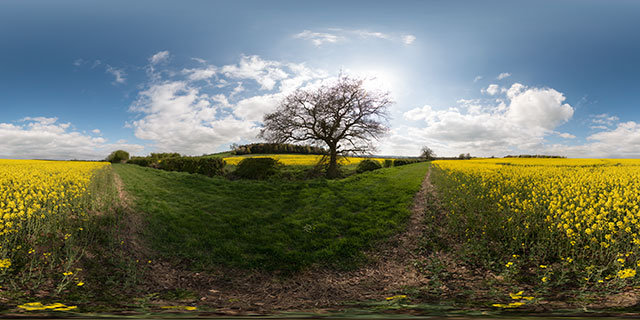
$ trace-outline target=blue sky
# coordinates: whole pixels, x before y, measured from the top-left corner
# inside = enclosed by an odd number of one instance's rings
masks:
[[[389,90],[395,101],[391,109],[390,133],[378,143],[377,155],[417,155],[424,144],[443,156],[469,152],[477,157],[521,153],[556,154],[574,157],[640,157],[640,60],[640,42],[636,31],[640,30],[640,2],[632,1],[323,1],[0,1],[0,158],[100,159],[119,147],[139,155],[160,151],[173,151],[195,155],[226,150],[231,143],[256,142],[261,118],[292,90],[330,82],[341,70],[354,76],[368,77],[371,90]]]

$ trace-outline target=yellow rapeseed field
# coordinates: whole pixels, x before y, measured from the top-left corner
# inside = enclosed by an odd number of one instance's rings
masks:
[[[71,265],[68,255],[60,252],[65,244],[55,244],[56,241],[62,242],[73,241],[73,235],[83,230],[80,226],[71,231],[69,221],[80,221],[86,217],[90,202],[89,197],[90,184],[95,173],[110,164],[102,162],[41,161],[35,160],[0,160],[0,282],[5,283],[7,279],[3,277],[12,269],[14,274],[24,273],[19,268],[29,268],[28,273],[42,271],[41,265],[46,264],[52,267],[57,263],[63,263],[67,266],[64,272],[68,272]],[[64,276],[68,283],[69,277]]]
[[[448,210],[447,220],[452,228],[467,241],[478,243],[484,241],[505,256],[504,268],[512,269],[536,264],[542,283],[558,277],[557,273],[579,275],[580,281],[602,283],[608,280],[633,278],[640,266],[640,160],[588,159],[537,159],[515,158],[511,159],[478,159],[463,161],[435,161],[436,174],[434,179]]]
[[[230,165],[237,165],[242,159],[250,157],[267,158],[273,158],[279,161],[285,165],[315,165],[323,157],[320,155],[306,155],[284,154],[276,154],[272,155],[247,155],[228,157],[224,158],[225,162]],[[380,158],[349,157],[341,158],[340,163],[344,165],[357,164],[363,160],[368,159],[382,162],[386,159]]]

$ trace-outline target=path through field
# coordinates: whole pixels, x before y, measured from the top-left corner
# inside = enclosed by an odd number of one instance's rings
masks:
[[[424,215],[427,208],[427,194],[434,191],[429,179],[430,169],[424,179],[420,190],[415,196],[406,230],[366,253],[370,262],[355,271],[337,271],[319,267],[315,267],[288,277],[262,272],[241,271],[233,269],[219,268],[213,273],[203,273],[193,272],[167,262],[155,261],[149,264],[150,270],[145,286],[149,292],[159,292],[169,290],[184,290],[197,293],[198,305],[214,308],[225,314],[252,312],[266,313],[274,311],[316,311],[324,309],[335,309],[346,304],[355,305],[359,302],[374,301],[384,301],[386,297],[401,293],[408,287],[421,287],[430,281],[426,275],[418,270],[419,262],[425,259],[426,253],[421,250],[419,244],[424,232]],[[131,239],[136,245],[135,249],[138,253],[148,251],[141,247],[139,239]],[[123,188],[119,188],[122,200],[126,202],[130,201]],[[139,217],[130,219],[139,223]],[[136,230],[131,230],[131,234],[139,234]],[[131,208],[131,204],[124,206]],[[130,212],[135,215],[140,213]]]

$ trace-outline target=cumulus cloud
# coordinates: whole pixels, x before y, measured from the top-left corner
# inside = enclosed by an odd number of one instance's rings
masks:
[[[254,80],[260,84],[262,90],[272,90],[278,81],[288,78],[288,74],[284,71],[280,62],[263,60],[258,56],[243,56],[238,64],[231,65],[227,65],[221,68],[221,72],[226,76],[233,79],[250,79]]]
[[[154,65],[168,60],[170,56],[170,55],[169,51],[160,51],[153,55],[149,58],[149,62]]]
[[[573,116],[574,110],[569,104],[563,103],[566,99],[562,93],[550,88],[528,88],[519,86],[517,91],[512,91],[514,85],[508,94],[511,101],[506,116],[510,121],[528,127],[534,126],[548,130],[551,130],[561,124],[566,122]]]
[[[500,89],[498,85],[496,84],[490,84],[487,88],[482,90],[483,93],[487,93],[490,95],[495,95],[500,92]]]
[[[558,137],[559,136],[566,139],[572,139],[576,138],[576,136],[569,133],[558,133]]]
[[[587,143],[579,145],[555,144],[545,148],[548,153],[559,154],[577,158],[591,158],[595,157],[602,158],[640,158],[640,124],[632,121],[618,123],[614,128],[604,130],[593,134],[587,137]]]
[[[545,137],[557,132],[553,130],[573,117],[574,108],[564,102],[566,98],[562,93],[550,88],[530,88],[516,82],[505,93],[505,99],[487,101],[479,100],[458,100],[458,106],[442,110],[435,110],[429,105],[404,112],[404,118],[410,120],[421,120],[425,122],[425,127],[402,126],[394,129],[391,135],[385,141],[385,149],[388,153],[407,154],[407,145],[413,145],[417,148],[422,145],[428,145],[440,155],[454,155],[464,152],[487,156],[505,154],[525,150],[529,152],[533,150],[542,150],[545,146]],[[568,138],[570,134],[561,134]]]
[[[143,147],[137,144],[117,143],[110,143],[102,137],[93,137],[73,130],[70,123],[60,123],[57,118],[39,117],[26,117],[14,123],[0,123],[0,158],[29,159],[45,159],[68,160],[72,159],[89,160],[103,159],[112,151],[118,149],[124,149],[130,152],[141,152]]]
[[[403,42],[408,45],[412,44],[416,39],[417,38],[413,35],[409,34],[410,35],[404,35],[402,38]]]
[[[433,111],[431,106],[430,105],[426,105],[421,108],[416,108],[411,110],[404,113],[403,116],[406,120],[414,121],[421,120],[428,120]]]
[[[196,81],[201,80],[205,80],[211,78],[215,75],[217,71],[215,67],[211,66],[207,66],[209,67],[203,68],[183,69],[183,71],[182,72],[188,76],[189,80]]]
[[[238,63],[220,66],[208,65],[201,65],[196,68],[183,68],[181,72],[172,74],[162,69],[154,70],[143,90],[139,91],[136,101],[130,107],[129,111],[135,114],[135,119],[128,123],[137,138],[150,141],[154,150],[170,151],[193,155],[211,153],[232,143],[240,143],[244,141],[255,141],[264,114],[273,110],[286,94],[326,77],[326,73],[308,68],[303,64],[288,63],[279,61],[265,60],[258,56],[241,56]],[[217,79],[213,83],[197,81],[213,78]],[[246,90],[245,85],[255,86],[256,90]]]
[[[501,80],[511,76],[511,74],[506,72],[502,72],[504,73],[500,73],[497,77],[498,80]]]

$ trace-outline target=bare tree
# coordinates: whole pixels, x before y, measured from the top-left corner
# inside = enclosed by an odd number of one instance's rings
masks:
[[[389,129],[382,123],[388,119],[387,109],[392,103],[388,92],[381,92],[366,90],[363,85],[365,80],[341,75],[333,85],[325,85],[313,90],[298,90],[284,98],[275,112],[265,115],[264,120],[264,127],[261,131],[259,136],[270,142],[281,143],[292,142],[318,144],[325,144],[329,149],[327,175],[330,179],[339,176],[337,161],[339,155],[354,154],[364,154],[375,149],[371,142],[382,136]]]
[[[428,147],[427,146],[423,146],[421,150],[420,158],[422,158],[428,160],[433,160],[436,155],[434,151]]]

